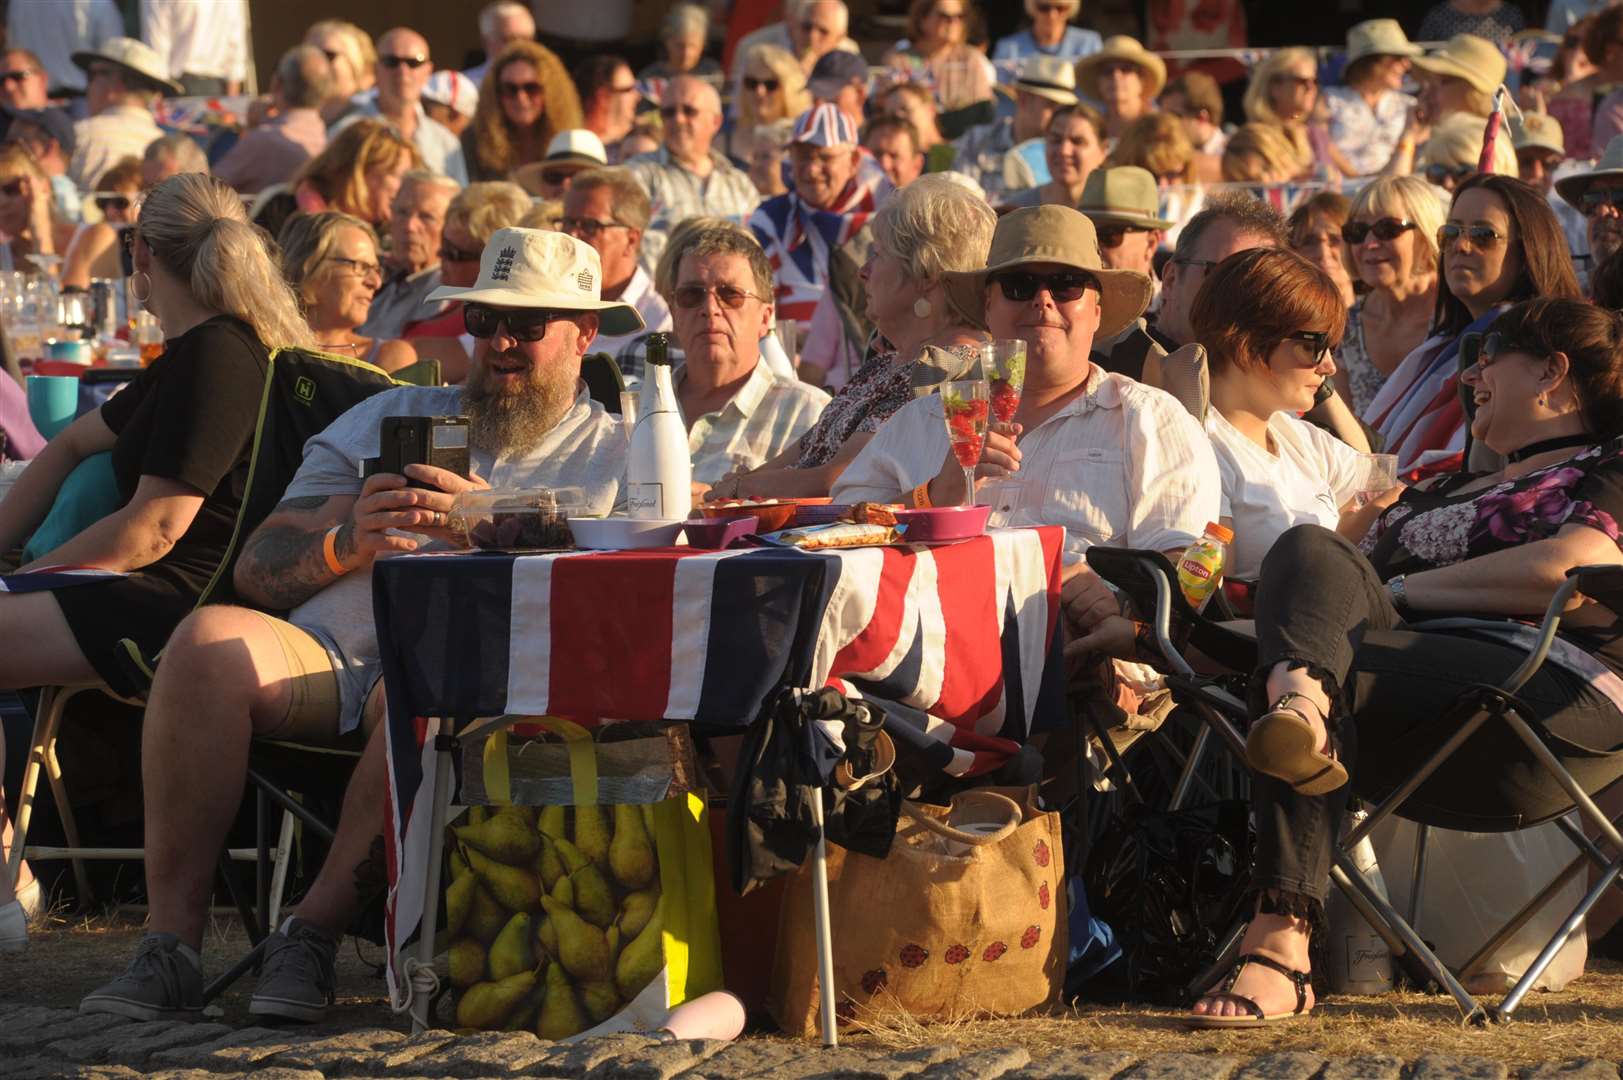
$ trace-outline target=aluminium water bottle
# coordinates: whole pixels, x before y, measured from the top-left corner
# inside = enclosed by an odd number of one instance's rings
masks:
[[[691,462],[686,429],[677,404],[669,356],[669,333],[648,334],[645,357],[645,391],[631,439],[628,467],[628,517],[640,519],[680,520],[687,517],[691,506]]]

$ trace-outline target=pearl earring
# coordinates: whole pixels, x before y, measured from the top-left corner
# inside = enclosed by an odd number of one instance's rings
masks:
[[[928,318],[933,313],[933,306],[928,299],[921,297],[914,302],[912,310],[915,316],[920,319]]]

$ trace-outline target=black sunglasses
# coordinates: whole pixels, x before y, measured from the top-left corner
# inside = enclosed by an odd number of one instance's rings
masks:
[[[1139,232],[1149,232],[1153,230],[1127,225],[1108,225],[1095,227],[1098,245],[1101,250],[1112,250],[1120,246],[1128,233]]]
[[[1350,221],[1341,226],[1341,235],[1345,242],[1352,245],[1362,244],[1371,233],[1378,240],[1384,242],[1395,240],[1405,232],[1416,227],[1415,223],[1407,220],[1387,217],[1372,223]]]
[[[1439,248],[1446,248],[1464,237],[1474,248],[1483,248],[1490,247],[1505,239],[1505,235],[1488,226],[1480,225],[1467,227],[1456,223],[1447,223],[1439,228],[1437,238]]]
[[[749,91],[764,90],[768,92],[776,92],[781,84],[777,78],[759,79],[745,75],[742,80],[743,87]]]
[[[457,262],[479,262],[482,252],[478,250],[469,251],[461,249],[443,241],[439,250],[439,256],[442,261]]]
[[[1590,190],[1585,192],[1580,199],[1580,211],[1587,216],[1592,215],[1604,206],[1623,207],[1623,188],[1616,188],[1607,190]]]
[[[1312,355],[1316,360],[1328,350],[1331,336],[1329,332],[1319,331],[1300,331],[1285,335],[1284,340],[1304,343],[1309,346]]]
[[[466,332],[476,339],[490,339],[504,325],[509,336],[520,342],[533,342],[545,336],[549,322],[562,317],[558,312],[529,309],[500,309],[477,303],[466,303],[463,309],[463,321]]]
[[[131,205],[131,200],[128,196],[115,194],[99,194],[94,197],[94,200],[104,213],[109,211],[122,212],[128,211]]]
[[[1542,350],[1521,343],[1500,332],[1483,333],[1472,332],[1462,335],[1460,345],[1461,370],[1474,366],[1488,367],[1499,357],[1512,352],[1523,352],[1538,356]]]
[[[664,120],[672,120],[679,114],[689,118],[694,118],[702,114],[699,107],[689,104],[660,106],[659,113]]]
[[[378,62],[386,68],[396,69],[404,65],[414,70],[423,66],[428,63],[427,58],[415,56],[383,55],[378,58]]]
[[[1067,303],[1077,301],[1087,289],[1092,288],[1096,290],[1100,288],[1098,281],[1090,275],[1079,271],[1067,270],[1044,275],[1018,271],[998,275],[993,279],[999,286],[1006,300],[1017,302],[1031,301],[1041,289],[1046,288],[1056,303]]]
[[[1447,182],[1457,183],[1477,172],[1476,167],[1471,165],[1460,165],[1452,166],[1440,164],[1433,164],[1425,167],[1423,171],[1424,177],[1434,185],[1442,186]]]
[[[534,98],[544,97],[544,87],[538,82],[510,82],[502,81],[499,87],[500,96],[504,98],[516,98],[522,95]]]
[[[753,294],[729,284],[709,287],[697,284],[689,284],[677,287],[672,294],[672,299],[679,308],[691,310],[705,305],[709,295],[714,294],[724,307],[735,310],[741,308],[746,299],[762,299]]]
[[[611,228],[630,228],[630,226],[618,222],[576,217],[562,217],[559,223],[559,231],[572,235],[576,235],[589,243],[597,237],[603,230]]]
[[[0,73],[0,84],[14,82],[20,82],[25,80],[35,73],[29,70],[7,70]]]

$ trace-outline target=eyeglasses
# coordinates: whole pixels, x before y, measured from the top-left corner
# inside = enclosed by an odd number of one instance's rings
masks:
[[[390,69],[396,69],[405,66],[415,70],[429,63],[427,57],[417,56],[383,55],[378,57],[378,62],[383,66]]]
[[[576,235],[590,244],[603,230],[611,228],[630,228],[630,226],[615,221],[604,221],[590,218],[564,217],[560,219],[559,230],[567,234]]]
[[[1205,271],[1209,270],[1217,265],[1217,261],[1213,260],[1198,259],[1181,257],[1174,257],[1171,261],[1177,264],[1193,267],[1198,267]]]
[[[708,297],[713,294],[724,307],[735,310],[742,307],[746,299],[764,300],[763,298],[729,284],[723,284],[712,287],[696,284],[678,286],[673,293],[673,300],[678,307],[691,310],[705,305]]]
[[[0,84],[15,82],[21,82],[26,80],[36,73],[30,70],[7,70],[0,73]]]
[[[1329,332],[1301,331],[1285,335],[1284,340],[1304,343],[1309,347],[1311,356],[1316,359],[1323,356],[1328,349],[1331,336]]]
[[[1423,174],[1428,181],[1438,186],[1444,186],[1449,183],[1456,184],[1477,171],[1475,167],[1470,165],[1462,165],[1452,166],[1440,164],[1433,164],[1425,167]]]
[[[1035,9],[1041,13],[1047,14],[1068,13],[1070,9],[1069,5],[1065,4],[1038,4]]]
[[[1623,207],[1623,187],[1603,190],[1591,190],[1584,192],[1580,200],[1580,211],[1587,216],[1592,216],[1602,208],[1606,206]]]
[[[1464,368],[1475,366],[1481,369],[1492,365],[1499,357],[1514,352],[1522,352],[1534,355],[1540,354],[1542,350],[1519,342],[1500,332],[1485,333],[1471,332],[1462,335],[1460,341],[1460,356]]]
[[[381,268],[378,263],[337,256],[332,256],[327,261],[346,267],[363,279],[375,275],[381,277]]]
[[[1005,299],[1014,302],[1025,302],[1034,299],[1040,289],[1046,289],[1056,303],[1069,303],[1078,300],[1088,288],[1099,289],[1099,282],[1090,275],[1079,271],[1067,270],[1044,275],[1027,272],[1014,272],[998,275],[994,280],[999,286]]]
[[[1378,241],[1389,242],[1396,239],[1408,230],[1416,228],[1415,223],[1407,220],[1387,217],[1372,223],[1350,221],[1341,226],[1341,236],[1349,245],[1358,245],[1363,243],[1369,235],[1373,234]]]
[[[1450,222],[1439,228],[1437,238],[1439,249],[1451,246],[1463,237],[1475,248],[1484,248],[1492,246],[1508,238],[1490,226],[1481,225],[1469,227]]]
[[[544,98],[544,89],[539,82],[510,82],[502,81],[499,87],[499,95],[504,98],[516,98],[522,96],[534,98]]]
[[[573,169],[554,169],[552,170],[543,170],[540,174],[541,181],[550,187],[560,187],[570,180],[575,173]]]
[[[125,212],[130,209],[132,202],[128,196],[115,194],[99,194],[94,196],[94,200],[99,208],[104,212]]]
[[[1105,225],[1096,227],[1096,233],[1098,245],[1101,250],[1112,250],[1120,246],[1128,233],[1149,232],[1153,230],[1127,225]]]
[[[679,113],[686,118],[695,118],[701,115],[702,110],[697,106],[688,104],[660,106],[659,113],[664,120],[673,120]]]
[[[442,241],[439,251],[439,256],[442,262],[478,262],[481,257],[481,252],[477,250],[470,251],[464,250]]]
[[[564,317],[561,313],[546,310],[495,308],[483,304],[467,303],[463,309],[464,328],[469,335],[478,339],[488,339],[495,336],[504,325],[508,335],[519,342],[533,342],[545,337],[549,323]]]
[[[780,86],[780,81],[775,78],[759,79],[745,75],[742,80],[743,87],[750,92],[763,91],[770,93],[776,92]]]

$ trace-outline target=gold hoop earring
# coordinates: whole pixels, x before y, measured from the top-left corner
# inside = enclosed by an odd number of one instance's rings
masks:
[[[132,297],[136,302],[144,307],[150,299],[152,284],[150,277],[146,272],[138,270],[131,274],[129,281],[129,290]],[[144,294],[137,284],[138,279],[144,279],[146,283]]]

